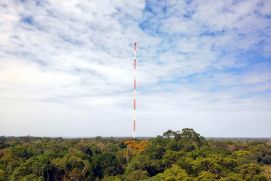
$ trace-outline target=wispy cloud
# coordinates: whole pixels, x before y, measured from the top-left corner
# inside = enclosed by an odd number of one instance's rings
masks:
[[[139,45],[138,58],[138,135],[155,135],[167,129],[180,129],[184,127],[193,127],[207,136],[270,136],[271,102],[271,40],[271,2],[262,0],[242,1],[160,1],[153,0],[141,1],[79,1],[75,0],[65,1],[37,1],[1,1],[0,9],[0,134],[11,135],[24,135],[28,134],[39,135],[82,136],[105,135],[128,136],[131,129],[132,62],[133,54],[132,43],[136,41]],[[247,125],[245,130],[243,124]]]

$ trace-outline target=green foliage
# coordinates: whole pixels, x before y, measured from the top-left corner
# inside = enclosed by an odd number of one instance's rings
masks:
[[[175,181],[182,180],[187,181],[192,180],[192,176],[191,178],[186,172],[187,171],[180,166],[175,164],[170,167],[171,168],[166,169],[163,173],[160,173],[152,178],[151,180],[156,181]]]
[[[4,181],[5,179],[5,171],[4,170],[0,170],[0,181]]]
[[[91,171],[91,167],[90,163],[86,160],[82,159],[79,155],[76,155],[76,153],[71,154],[70,152],[69,154],[68,154],[61,158],[57,158],[52,160],[52,165],[55,172],[59,174],[57,175],[61,175],[64,173],[63,177],[58,177],[56,178],[67,179],[72,179],[81,180],[84,178],[90,178],[92,172]]]
[[[266,180],[268,179],[264,178],[263,174],[261,174],[263,170],[262,169],[259,165],[253,164],[245,164],[240,167],[240,174],[241,174],[243,179],[247,180],[251,179],[249,180]]]
[[[93,171],[95,176],[97,176],[101,178],[105,175],[111,175],[113,176],[123,172],[122,168],[119,161],[114,154],[107,153],[104,153],[96,155],[92,158],[94,167]]]
[[[135,170],[127,174],[127,176],[125,178],[126,181],[130,181],[143,180],[147,179],[149,176],[147,171],[145,170]]]
[[[217,175],[214,174],[210,172],[206,171],[202,171],[197,178],[199,181],[213,181],[217,180]]]
[[[121,180],[120,176],[107,176],[103,178],[102,181],[121,181]]]
[[[192,180],[205,181],[219,180],[222,181],[239,181],[243,180],[256,181],[266,181],[271,179],[271,146],[269,140],[247,140],[211,139],[207,140],[191,129],[186,128],[181,131],[176,131],[169,130],[162,135],[155,138],[147,139],[137,139],[133,140],[117,138],[105,138],[99,137],[88,139],[39,138],[27,137],[0,137],[0,181],[12,180],[15,181],[19,180],[50,181],[62,180],[95,181],[99,180],[106,181],[135,181],[139,180],[152,181],[177,181],[181,180],[188,181]]]

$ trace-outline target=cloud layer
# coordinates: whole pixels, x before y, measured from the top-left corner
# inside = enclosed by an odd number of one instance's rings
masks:
[[[180,129],[191,126],[205,136],[244,136],[271,137],[271,40],[271,2],[262,0],[230,1],[159,1],[155,0],[125,1],[116,0],[88,1],[67,0],[53,1],[7,1],[3,0],[0,4],[0,134],[9,135],[62,136],[131,136],[132,114],[132,78],[133,41],[138,43],[137,95],[138,105],[138,136],[154,136],[168,129]]]

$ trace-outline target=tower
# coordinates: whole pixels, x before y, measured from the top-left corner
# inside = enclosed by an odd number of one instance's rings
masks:
[[[133,97],[133,136],[135,139],[136,135],[136,52],[137,48],[136,45],[136,41],[134,44],[134,59],[133,66],[134,80]]]

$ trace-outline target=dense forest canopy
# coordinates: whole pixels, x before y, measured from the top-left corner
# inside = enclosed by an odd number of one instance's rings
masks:
[[[73,180],[132,181],[142,180],[149,181],[159,181],[166,180],[170,181],[179,180],[206,180],[237,181],[241,180],[264,181],[271,180],[271,144],[270,140],[254,140],[206,139],[191,129],[186,128],[181,131],[173,131],[169,130],[156,138],[144,139],[112,138],[102,138],[102,137],[78,139],[50,138],[22,137],[0,137],[0,181],[11,180],[34,180],[39,181],[46,180]]]

